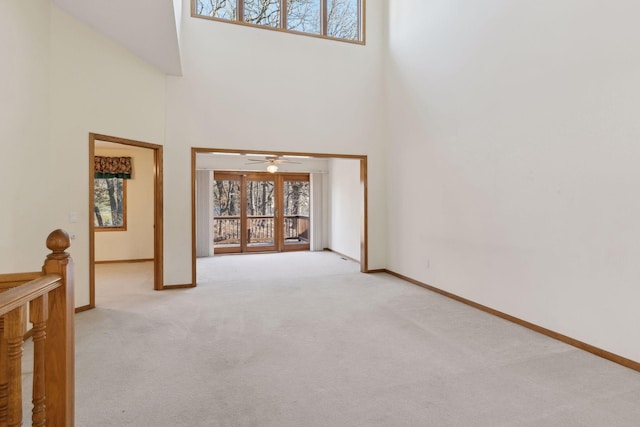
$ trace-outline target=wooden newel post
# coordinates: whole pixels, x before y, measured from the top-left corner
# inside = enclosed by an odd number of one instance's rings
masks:
[[[57,229],[48,236],[46,243],[47,248],[52,251],[47,257],[44,263],[43,270],[44,274],[59,274],[62,278],[62,286],[51,292],[48,298],[48,317],[45,347],[46,403],[46,413],[47,425],[59,427],[74,427],[74,356],[74,291],[73,262],[70,256],[66,251],[70,246],[69,236],[65,231]]]

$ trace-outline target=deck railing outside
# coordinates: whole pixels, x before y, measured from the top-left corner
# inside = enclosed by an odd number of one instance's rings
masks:
[[[227,217],[216,217],[214,220],[214,245],[240,245],[241,220],[239,216],[229,216]]]
[[[227,216],[214,218],[214,246],[223,246],[240,245],[241,234],[242,230],[241,223],[241,218],[238,216]],[[247,244],[262,244],[274,242],[274,216],[247,216],[248,225],[247,238]],[[285,216],[284,221],[284,235],[285,243],[305,243],[309,241],[309,216]]]

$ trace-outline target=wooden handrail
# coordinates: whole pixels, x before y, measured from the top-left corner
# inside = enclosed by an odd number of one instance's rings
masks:
[[[48,293],[61,286],[62,275],[56,274],[51,274],[31,281],[25,284],[8,290],[0,294],[0,316],[3,316],[13,310],[26,304],[35,299]]]
[[[30,272],[26,273],[0,274],[0,293],[9,289],[25,283],[32,280],[36,279],[42,276],[42,272]]]
[[[22,349],[27,307],[29,307],[29,319],[33,324],[34,363],[33,368],[33,399],[32,426],[72,427],[74,423],[74,324],[73,260],[65,250],[70,246],[68,234],[61,230],[56,230],[48,236],[46,245],[52,251],[45,260],[41,277],[4,291],[0,295],[0,427],[21,426],[23,421],[22,406]],[[21,279],[22,275],[4,275],[8,283],[15,279]]]

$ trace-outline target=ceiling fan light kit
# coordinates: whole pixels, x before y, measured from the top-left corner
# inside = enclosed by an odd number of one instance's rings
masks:
[[[260,163],[267,164],[267,171],[271,173],[276,173],[279,169],[278,165],[283,164],[300,164],[300,162],[291,161],[286,159],[283,159],[279,157],[268,157],[264,159],[246,159],[251,163],[246,164],[256,164]]]

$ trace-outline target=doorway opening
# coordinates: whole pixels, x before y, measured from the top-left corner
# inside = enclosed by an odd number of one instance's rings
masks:
[[[90,267],[89,304],[78,311],[96,308],[96,263],[153,262],[153,290],[163,290],[163,210],[162,187],[162,146],[154,144],[98,134],[89,133],[89,219],[89,261]],[[109,256],[104,254],[105,250],[101,245],[100,259],[96,259],[96,242],[98,233],[101,242],[108,241],[111,248]],[[134,253],[125,252],[135,246],[142,240],[148,241],[148,245]],[[137,206],[144,209],[148,214],[139,214],[132,211]],[[138,193],[132,196],[131,192],[137,185],[139,188]],[[123,246],[122,241],[127,240],[136,243]],[[144,215],[144,220],[138,220],[138,227],[134,228],[137,218]],[[138,185],[144,175],[146,186]],[[142,233],[141,228],[145,230],[142,239],[138,233]]]
[[[306,250],[310,249],[311,194],[309,173],[287,173],[277,174],[266,172],[215,172],[213,178],[213,242],[214,254]]]
[[[360,272],[368,272],[367,156],[320,153],[281,152],[203,148],[192,148],[192,284],[197,283],[197,258],[229,253],[279,252],[299,250],[331,250],[360,264]],[[315,166],[321,162],[326,163],[324,170]],[[303,163],[292,168],[289,163]],[[334,204],[328,207],[327,198]]]

